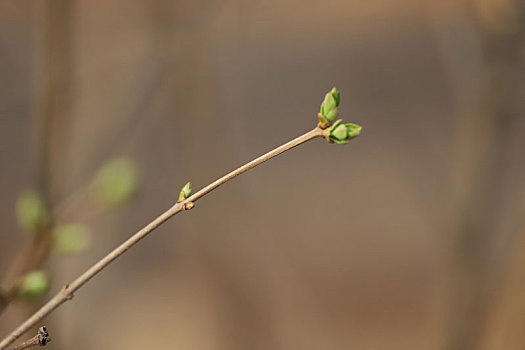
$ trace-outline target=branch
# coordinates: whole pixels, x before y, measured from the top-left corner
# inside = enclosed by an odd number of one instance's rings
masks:
[[[239,175],[260,164],[280,154],[314,138],[322,136],[323,130],[316,128],[291,141],[278,147],[229,173],[182,201],[177,203],[160,215],[123,243],[112,251],[86,271],[70,284],[65,286],[51,299],[42,307],[17,328],[0,343],[0,350],[4,349],[49,314],[65,302],[72,299],[76,291],[107,266],[121,255],[162,224],[179,212],[190,209],[196,201],[223,184]]]
[[[250,162],[232,171],[195,193],[191,196],[191,182],[184,186],[176,203],[91,267],[71,283],[66,285],[49,301],[0,342],[0,350],[4,349],[41,320],[65,302],[72,299],[76,291],[117,258],[166,221],[178,213],[193,208],[195,202],[228,181],[264,162],[282,153],[317,137],[322,137],[333,143],[341,144],[346,143],[360,134],[361,127],[352,123],[344,124],[341,119],[333,123],[338,115],[338,108],[340,101],[340,93],[334,88],[326,96],[321,106],[321,112],[318,116],[320,121],[317,127],[310,131],[272,150]]]

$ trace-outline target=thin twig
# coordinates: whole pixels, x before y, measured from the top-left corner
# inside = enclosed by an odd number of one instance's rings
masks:
[[[46,227],[32,237],[28,238],[23,248],[13,264],[10,268],[6,278],[1,284],[0,311],[0,315],[15,298],[19,287],[23,280],[23,277],[29,272],[39,267],[46,259],[50,249],[51,241],[51,228]]]
[[[35,346],[39,345],[42,346],[46,346],[50,341],[51,343],[51,338],[49,338],[49,334],[45,326],[43,326],[38,329],[38,333],[35,336],[28,340],[12,348],[12,350],[21,350]]]
[[[175,204],[140,230],[119,246],[91,267],[70,284],[65,286],[51,299],[42,307],[0,342],[0,350],[6,349],[8,345],[12,343],[41,320],[65,302],[72,299],[76,291],[112,262],[147,235],[176,214],[180,212],[191,208],[196,201],[223,184],[239,175],[256,166],[280,154],[314,138],[323,136],[323,130],[316,128],[298,137],[289,142],[282,145],[246,164],[236,169],[200,190],[185,200]]]

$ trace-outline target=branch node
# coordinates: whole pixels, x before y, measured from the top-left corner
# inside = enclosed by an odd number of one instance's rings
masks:
[[[68,291],[69,287],[69,284],[65,284],[67,285],[63,285],[61,291],[64,295],[65,300],[69,301],[73,299],[74,297],[74,293]]]
[[[190,210],[195,206],[194,202],[186,202],[188,203],[184,203],[183,208],[185,210]]]

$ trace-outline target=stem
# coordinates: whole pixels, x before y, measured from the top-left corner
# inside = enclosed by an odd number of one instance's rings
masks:
[[[12,348],[12,350],[22,350],[31,347],[39,345],[42,346],[46,346],[51,340],[45,326],[39,328],[38,332],[35,336],[28,340]]]
[[[187,210],[186,204],[195,202],[221,185],[254,167],[276,156],[301,144],[317,137],[322,137],[322,129],[316,128],[276,148],[248,163],[230,172],[202,189],[183,201],[175,204],[144,227],[115,249],[92,266],[69,285],[64,285],[62,289],[58,293],[36,312],[0,342],[0,350],[4,349],[46,316],[65,302],[72,299],[76,291],[107,266],[134,245],[173,216],[181,211]]]
[[[13,347],[12,350],[21,350],[35,346],[39,345],[39,341],[37,337],[37,335],[29,340],[20,344],[20,345]]]

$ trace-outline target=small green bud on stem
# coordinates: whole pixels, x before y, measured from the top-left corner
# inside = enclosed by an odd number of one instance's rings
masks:
[[[194,202],[188,202],[184,204],[184,210],[190,210],[195,206]]]
[[[181,189],[177,203],[179,203],[190,197],[190,196],[192,192],[192,184],[193,183],[189,182]]]
[[[338,116],[338,110],[341,100],[341,93],[334,87],[331,91],[326,94],[324,99],[321,105],[320,111],[318,115],[319,121],[319,128],[324,129],[328,128],[335,120]]]
[[[350,123],[343,123],[343,120],[337,120],[329,129],[324,130],[323,134],[324,138],[333,143],[342,144],[346,144],[350,140],[360,135],[362,127],[356,124]]]

